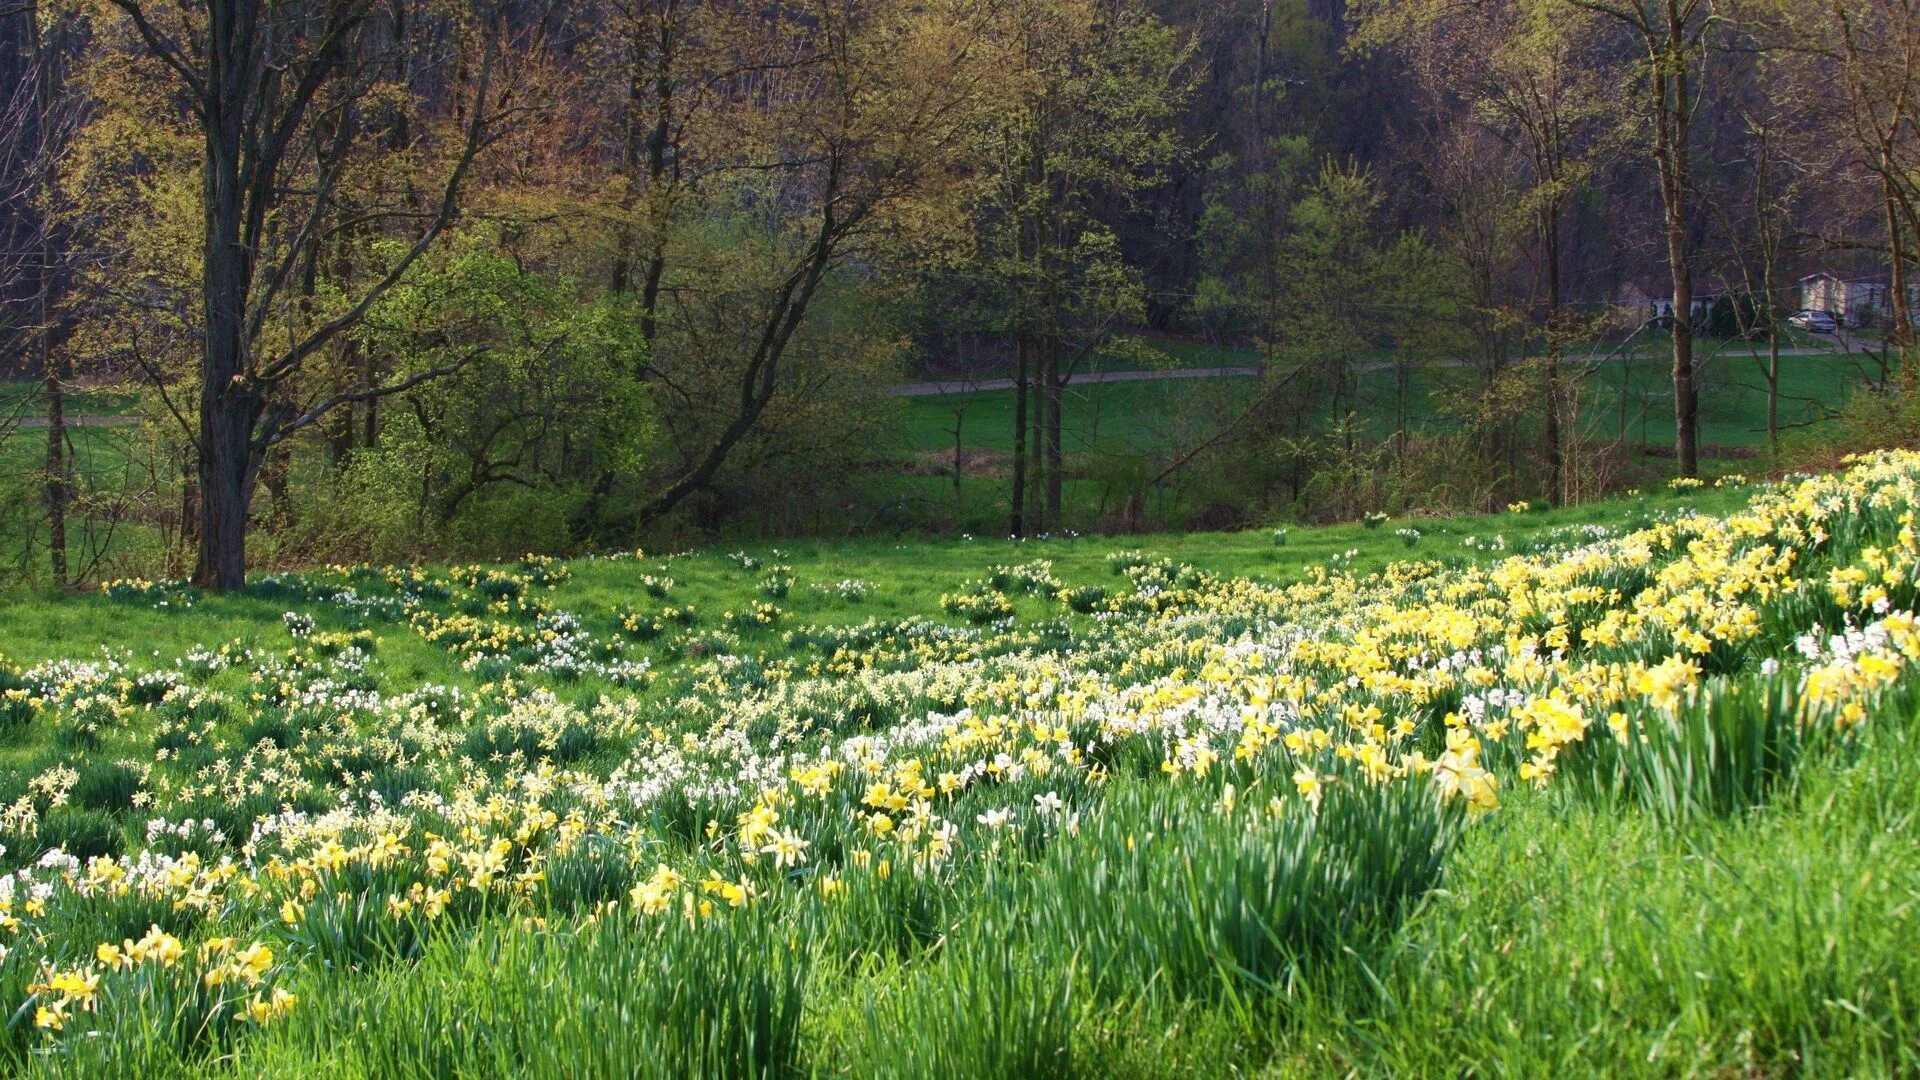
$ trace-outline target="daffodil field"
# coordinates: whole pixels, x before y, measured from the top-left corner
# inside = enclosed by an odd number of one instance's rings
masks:
[[[1746,487],[1710,513],[1669,495],[1620,522],[1565,525],[1510,544],[1494,519],[1435,559],[1435,524],[1380,532],[1378,570],[1355,570],[1352,552],[1242,574],[1110,544],[1092,574],[1063,574],[1039,544],[940,589],[923,611],[888,607],[888,586],[743,552],[438,569],[353,567],[262,577],[223,611],[175,583],[115,582],[83,609],[98,644],[35,660],[36,642],[1,640],[0,985],[7,1069],[46,1073],[389,1076],[884,1075],[910,1076],[1603,1074],[1888,1075],[1920,1072],[1920,530],[1920,455],[1886,452],[1830,474]],[[677,575],[723,558],[733,599],[698,603]]]

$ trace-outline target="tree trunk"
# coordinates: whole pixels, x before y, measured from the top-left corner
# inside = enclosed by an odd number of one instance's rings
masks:
[[[1893,159],[1891,147],[1882,147],[1881,173],[1888,233],[1890,273],[1889,283],[1891,326],[1888,342],[1899,355],[1902,371],[1906,373],[1905,352],[1912,344],[1912,329],[1906,294],[1906,270],[1904,264],[1904,247],[1892,170],[1899,167]]]
[[[52,201],[56,186],[53,137],[49,132],[57,89],[54,58],[48,55],[38,4],[29,3],[25,16],[33,66],[36,182],[40,204],[35,210],[36,252],[34,318],[35,351],[47,400],[48,430],[45,491],[48,520],[50,570],[54,586],[65,586],[70,574],[67,546],[66,512],[71,498],[66,448],[65,389],[61,362],[53,349],[53,294],[56,287],[56,259]]]
[[[1560,364],[1564,330],[1559,249],[1560,245],[1559,207],[1557,200],[1551,200],[1543,212],[1542,231],[1547,291],[1545,394],[1546,415],[1545,438],[1549,470],[1548,497],[1553,506],[1564,502],[1567,487],[1561,427],[1562,399],[1560,380]]]
[[[1029,336],[1023,320],[1015,334],[1016,369],[1015,380],[1015,411],[1013,420],[1012,481],[1010,526],[1009,535],[1015,538],[1024,537],[1026,528],[1027,440],[1030,363]]]
[[[1685,32],[1675,0],[1667,0],[1668,25],[1665,46],[1651,42],[1650,57],[1656,68],[1652,80],[1655,114],[1656,155],[1666,213],[1666,237],[1672,284],[1672,374],[1676,430],[1676,460],[1681,476],[1698,476],[1698,411],[1693,357],[1692,286],[1687,216],[1689,207],[1691,102],[1685,52]]]
[[[1769,362],[1767,374],[1767,428],[1770,462],[1778,468],[1780,451],[1778,413],[1779,397],[1780,349],[1778,333],[1770,333]]]
[[[1062,441],[1063,383],[1060,367],[1060,338],[1057,329],[1047,337],[1041,388],[1045,396],[1044,413],[1046,472],[1045,490],[1046,500],[1045,529],[1058,532],[1061,523],[1063,484],[1063,448]]]
[[[63,380],[46,344],[50,329],[44,321],[46,316],[45,293],[49,287],[44,281],[41,285],[40,316],[42,322],[38,329],[40,361],[44,371],[44,385],[47,398],[48,439],[46,451],[46,497],[48,518],[50,569],[54,586],[65,586],[69,577],[66,523],[66,512],[70,497],[68,486],[68,469],[65,457],[66,429]]]
[[[1027,327],[1022,323],[1014,333],[1014,511],[1007,536],[1025,536],[1027,532],[1027,367],[1032,359],[1027,354]]]
[[[1672,373],[1676,427],[1676,456],[1681,476],[1698,476],[1697,418],[1698,414],[1697,397],[1693,365],[1693,347],[1691,317],[1692,287],[1690,269],[1686,264],[1684,229],[1670,229],[1669,242],[1670,258],[1675,259],[1673,273],[1674,311],[1672,334],[1673,342],[1673,366]]]
[[[244,587],[247,522],[253,475],[252,433],[258,413],[253,390],[246,383],[248,346],[245,321],[252,278],[252,256],[242,241],[243,198],[240,155],[246,93],[245,53],[250,47],[251,27],[241,25],[235,3],[216,0],[209,7],[208,100],[203,103],[204,166],[203,313],[205,332],[202,349],[198,455],[198,558],[191,580],[198,587],[220,591]]]
[[[1048,462],[1045,450],[1045,397],[1043,383],[1045,376],[1044,348],[1037,340],[1033,346],[1034,365],[1029,384],[1029,433],[1028,505],[1031,517],[1030,526],[1041,533],[1047,530],[1044,490]]]
[[[198,525],[199,553],[192,580],[197,587],[221,591],[242,588],[245,582],[245,545],[249,498],[245,464],[246,450],[244,432],[237,448],[227,434],[235,425],[217,423],[201,425],[202,451],[199,457]]]
[[[1763,308],[1759,309],[1757,316],[1766,319],[1769,348],[1769,360],[1766,374],[1767,388],[1767,433],[1770,463],[1777,468],[1779,464],[1779,435],[1778,412],[1780,392],[1780,351],[1779,320],[1775,302],[1777,287],[1775,279],[1778,253],[1777,227],[1769,222],[1762,235]]]
[[[665,237],[666,225],[662,188],[668,176],[676,86],[673,74],[677,46],[674,23],[678,3],[668,3],[657,15],[657,37],[647,42],[636,31],[632,44],[634,55],[628,85],[626,126],[623,158],[629,186],[621,205],[629,215],[644,193],[649,218],[644,265],[641,270],[639,328],[643,339],[651,346],[657,331],[657,310],[666,261]],[[612,290],[623,294],[632,290],[634,237],[631,222],[622,222],[612,277]]]

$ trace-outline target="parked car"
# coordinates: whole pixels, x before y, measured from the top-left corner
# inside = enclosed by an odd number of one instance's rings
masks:
[[[1821,334],[1836,334],[1840,327],[1837,319],[1829,312],[1809,309],[1797,312],[1787,320],[1790,326],[1812,333]]]

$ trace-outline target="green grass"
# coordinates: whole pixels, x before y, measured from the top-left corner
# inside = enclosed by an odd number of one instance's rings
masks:
[[[1010,390],[905,399],[901,440],[911,466],[872,475],[858,513],[843,523],[848,532],[935,532],[998,535],[1007,528],[1014,403]],[[1068,388],[1063,432],[1068,463],[1063,520],[1067,528],[1092,529],[1115,517],[1145,471],[1177,450],[1199,444],[1244,407],[1259,385],[1254,377],[1082,384]],[[1636,342],[1634,360],[1596,365],[1578,400],[1582,427],[1591,438],[1664,448],[1671,443],[1672,423],[1666,369],[1657,338]],[[1709,475],[1755,469],[1718,453],[1752,454],[1764,448],[1764,397],[1754,363],[1733,345],[1713,344],[1722,350],[1703,370],[1702,416]],[[0,564],[42,571],[44,553],[27,545],[45,457],[44,433],[27,428],[0,442],[0,497],[13,515],[0,535]],[[1865,359],[1796,356],[1784,358],[1782,421],[1790,437],[1818,436],[1827,417],[1868,374]],[[101,495],[145,492],[141,461],[147,449],[140,429],[80,425],[69,430],[76,470]],[[107,529],[103,513],[93,536],[107,545],[107,573],[152,572],[167,561],[154,515],[173,509],[178,497],[168,480]],[[1416,370],[1403,403],[1412,429],[1444,433],[1452,422],[1437,413],[1436,393],[1458,388],[1475,376],[1465,368]],[[1394,432],[1403,406],[1389,371],[1363,372],[1353,406],[1366,431],[1380,439]],[[1143,343],[1173,367],[1233,366],[1256,362],[1251,350],[1153,337]],[[1148,522],[1178,526],[1211,509],[1192,490],[1167,488],[1151,491],[1145,509]],[[106,388],[76,392],[74,414],[126,418],[139,414],[140,394],[134,389]],[[963,444],[977,455],[956,494],[949,474],[957,409]],[[1102,359],[1111,368],[1141,368],[1141,357],[1130,353]],[[1645,459],[1635,469],[1656,479],[1671,469],[1663,460]],[[36,393],[33,383],[16,380],[0,386],[0,393]],[[1326,401],[1306,402],[1310,415],[1331,417]]]
[[[1179,533],[1142,537],[1079,536],[1013,541],[999,536],[945,539],[763,542],[657,555],[645,563],[646,574],[673,579],[668,597],[655,599],[636,588],[633,562],[586,559],[572,561],[572,577],[552,593],[556,606],[583,614],[597,631],[611,631],[616,607],[690,604],[714,614],[765,599],[758,585],[777,567],[788,567],[797,584],[779,603],[791,623],[843,624],[935,614],[939,597],[996,566],[1046,559],[1064,584],[1110,584],[1109,555],[1138,548],[1218,574],[1288,582],[1329,564],[1365,575],[1409,558],[1478,561],[1526,550],[1530,543],[1588,525],[1614,525],[1684,508],[1719,513],[1741,502],[1740,491],[1707,489],[1683,497],[1664,492],[1567,508],[1451,518],[1400,517],[1383,526],[1287,527],[1285,544],[1276,544],[1271,530]],[[0,596],[0,639],[6,656],[29,663],[97,653],[102,648],[173,655],[199,643],[241,642],[270,648],[287,640],[278,618],[290,605],[284,600],[243,595],[209,595],[160,607],[116,602],[100,595],[20,591]],[[441,651],[422,644],[411,633],[380,631],[382,658],[403,663],[406,676],[471,683]],[[846,600],[821,590],[848,578],[871,586],[865,599]],[[1022,614],[1035,617],[1049,606],[1023,598]],[[1411,546],[1396,532],[1413,527],[1422,534]],[[748,555],[758,565],[744,569],[737,556]]]
[[[1248,401],[1257,384],[1251,376],[1218,379],[1091,383],[1068,387],[1062,427],[1066,452],[1111,451],[1156,452],[1196,442]],[[1645,347],[1626,359],[1590,364],[1577,401],[1583,430],[1596,439],[1620,439],[1630,445],[1670,445],[1674,429],[1669,360]],[[1729,344],[1703,363],[1700,378],[1701,442],[1711,448],[1759,449],[1766,445],[1764,376],[1743,345]],[[1013,445],[1014,392],[1009,389],[913,398],[907,404],[912,447],[927,454],[952,449],[955,412],[962,410],[963,440],[968,447],[1008,451]],[[1816,431],[1869,376],[1870,361],[1833,354],[1782,357],[1780,425],[1788,435]],[[1419,368],[1410,380],[1406,401],[1409,423],[1417,429],[1451,425],[1436,409],[1440,395],[1469,385],[1477,376],[1465,368]],[[1391,371],[1362,372],[1354,408],[1361,422],[1377,436],[1392,433],[1401,407]],[[1314,400],[1308,407],[1328,412],[1326,401]]]
[[[1602,437],[1620,438],[1631,444],[1669,445],[1675,434],[1669,360],[1660,356],[1641,355],[1625,362],[1602,364],[1586,381],[1581,407],[1589,430]],[[1764,448],[1766,444],[1764,351],[1757,361],[1741,344],[1731,343],[1703,364],[1700,377],[1701,442],[1709,447]],[[1793,437],[1815,432],[1846,402],[1847,397],[1877,373],[1865,359],[1831,355],[1782,356],[1779,421],[1784,436]]]
[[[1199,434],[1249,399],[1257,384],[1251,377],[1226,377],[1218,379],[1150,380],[1072,385],[1066,390],[1063,423],[1064,449],[1071,454],[1097,449],[1152,450],[1172,443],[1182,424]],[[985,390],[967,394],[922,396],[906,399],[911,445],[920,450],[951,450],[956,413],[960,416],[964,446],[1007,451],[1013,446],[1016,394],[1010,390]]]
[[[1851,754],[1826,754],[1806,768],[1797,791],[1749,815],[1671,828],[1645,812],[1533,795],[1518,799],[1498,827],[1474,832],[1461,844],[1446,883],[1359,980],[1335,979],[1303,995],[1306,1017],[1282,1046],[1301,1076],[1345,1071],[1405,1075],[1511,1072],[1523,1075],[1724,1075],[1897,1076],[1920,1071],[1919,954],[1905,944],[1920,903],[1920,732],[1911,721],[1881,728]]]
[[[93,385],[84,383],[68,386],[65,407],[68,416],[124,416],[138,412],[142,399],[142,388],[137,384],[119,384]],[[40,380],[15,377],[0,377],[0,409],[12,414],[15,406],[26,407],[25,415],[44,415],[44,406],[41,402],[43,384]]]

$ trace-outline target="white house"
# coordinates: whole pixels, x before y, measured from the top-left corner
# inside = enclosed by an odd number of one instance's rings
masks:
[[[1833,273],[1824,271],[1802,278],[1798,283],[1801,309],[1825,311],[1835,316],[1846,326],[1867,327],[1881,324],[1892,315],[1891,286],[1886,278],[1844,279]],[[1920,318],[1920,283],[1906,287],[1909,316]]]

